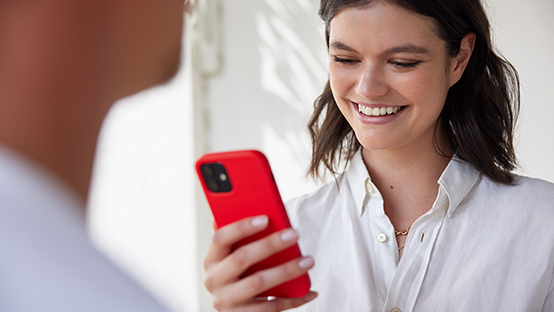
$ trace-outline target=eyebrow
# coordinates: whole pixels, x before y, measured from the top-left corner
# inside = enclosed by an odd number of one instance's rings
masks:
[[[351,52],[358,53],[358,51],[351,47],[347,45],[337,41],[334,41],[330,44],[330,48],[347,51]]]
[[[422,54],[429,54],[430,52],[427,48],[419,46],[411,45],[406,45],[404,46],[394,47],[386,50],[384,53],[386,54],[395,53],[403,53]]]
[[[407,45],[395,47],[385,50],[382,54],[402,53],[421,54],[430,54],[430,52],[427,48],[410,44]],[[357,50],[339,41],[335,41],[330,44],[330,48],[347,51],[355,53],[359,53]]]

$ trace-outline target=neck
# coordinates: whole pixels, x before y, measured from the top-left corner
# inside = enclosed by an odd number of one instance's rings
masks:
[[[437,182],[451,158],[452,152],[445,156],[440,155],[436,150],[431,139],[426,145],[419,144],[416,148],[406,147],[383,150],[369,150],[364,148],[362,152],[365,164],[371,176],[373,182],[380,191],[384,199],[386,213],[396,229],[408,228],[414,221],[430,209],[438,193],[438,186]]]

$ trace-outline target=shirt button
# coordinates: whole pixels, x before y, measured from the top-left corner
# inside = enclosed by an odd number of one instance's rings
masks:
[[[376,238],[378,242],[383,243],[387,241],[387,236],[383,233],[379,233]]]
[[[374,191],[374,190],[373,186],[369,180],[369,179],[370,178],[366,179],[366,184],[365,182],[366,189],[368,192],[373,193]]]
[[[390,311],[392,312],[401,312],[401,310],[397,308],[395,308]]]

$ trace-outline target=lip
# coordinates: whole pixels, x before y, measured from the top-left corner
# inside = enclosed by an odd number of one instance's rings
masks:
[[[394,114],[389,115],[377,116],[368,116],[363,114],[359,111],[357,102],[349,101],[351,104],[359,119],[362,123],[369,124],[381,125],[389,123],[393,121],[399,117],[409,106],[388,105],[384,104],[362,104],[363,106],[375,108],[386,107],[402,107],[404,108]]]

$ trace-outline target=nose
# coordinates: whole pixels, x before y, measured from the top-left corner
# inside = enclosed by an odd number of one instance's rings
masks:
[[[359,95],[366,99],[370,99],[383,96],[387,94],[390,89],[388,83],[387,85],[385,74],[382,69],[378,66],[368,66],[359,73],[358,80],[355,87],[355,92]]]

